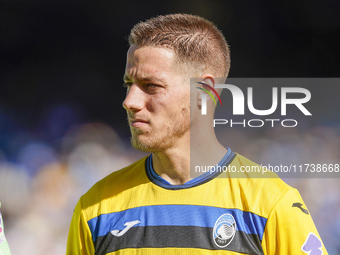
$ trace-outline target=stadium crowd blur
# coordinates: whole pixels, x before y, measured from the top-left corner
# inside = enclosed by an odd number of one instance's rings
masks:
[[[0,115],[1,123],[11,123],[4,127],[7,135],[1,137],[1,143],[13,144],[18,149],[15,161],[8,160],[0,150],[0,197],[3,207],[3,214],[6,226],[6,234],[13,254],[19,254],[23,251],[28,255],[52,254],[61,254],[65,252],[66,239],[73,209],[79,197],[91,187],[94,183],[113,171],[117,170],[131,163],[143,155],[130,147],[128,140],[121,140],[113,128],[103,123],[91,123],[66,126],[62,119],[76,122],[77,117],[71,108],[63,106],[57,106],[48,117],[52,122],[44,132],[63,132],[58,146],[46,142],[42,139],[37,139],[35,135],[17,127],[9,120],[10,116]],[[298,158],[302,158],[307,162],[339,162],[340,148],[340,142],[339,129],[319,126],[306,130],[302,133],[293,128],[288,131],[277,128],[272,129],[260,137],[248,135],[237,129],[228,129],[229,146],[238,152],[258,162],[264,163],[275,162],[276,158],[287,157],[287,163],[291,163]],[[330,254],[338,254],[340,247],[338,240],[340,236],[340,192],[338,179],[298,178],[290,178],[285,180],[291,185],[299,189],[314,219],[319,231]]]
[[[128,147],[125,141],[121,141],[113,129],[107,125],[98,123],[71,126],[61,138],[59,149],[52,145],[38,139],[32,134],[23,130],[11,133],[15,126],[8,126],[7,135],[1,138],[1,143],[18,144],[17,160],[13,162],[8,160],[0,150],[0,199],[2,203],[2,211],[5,222],[6,235],[9,242],[12,254],[22,254],[23,250],[27,254],[65,254],[67,234],[74,207],[80,195],[87,191],[94,183],[110,173],[127,165],[138,158],[138,152]],[[61,118],[67,118],[70,122],[72,109],[60,106],[52,114],[52,129],[63,130]],[[1,122],[7,116],[0,115]],[[11,123],[7,119],[4,123]]]
[[[125,92],[122,87],[122,82],[127,44],[125,39],[134,23],[159,14],[181,12],[198,14],[214,21],[226,36],[231,47],[232,66],[230,76],[235,77],[340,77],[339,33],[340,29],[339,15],[340,1],[301,1],[287,0],[278,2],[261,0],[257,1],[210,0],[190,1],[162,1],[150,8],[151,1],[98,1],[84,2],[60,0],[0,1],[0,196],[6,236],[13,255],[65,254],[67,234],[74,207],[79,197],[96,182],[108,174],[123,167],[145,155],[131,148],[126,115],[121,105]],[[331,122],[316,120],[319,124],[301,129],[285,129],[275,127],[261,134],[244,132],[239,129],[228,129],[224,137],[220,137],[224,144],[254,161],[265,164],[284,158],[290,163],[298,162],[311,163],[340,163],[340,125],[338,109],[324,94],[323,101],[316,102],[321,106],[328,102],[326,117],[332,116]],[[340,179],[306,178],[287,178],[286,182],[299,189],[311,213],[329,254],[340,254]]]

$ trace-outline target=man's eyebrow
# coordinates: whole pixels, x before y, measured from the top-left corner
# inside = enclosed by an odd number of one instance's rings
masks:
[[[162,83],[162,80],[156,78],[151,76],[152,77],[145,77],[137,78],[137,80],[144,82],[150,82],[155,81],[153,82],[158,82]],[[133,79],[128,76],[130,75],[125,74],[123,78],[124,81],[130,81]]]

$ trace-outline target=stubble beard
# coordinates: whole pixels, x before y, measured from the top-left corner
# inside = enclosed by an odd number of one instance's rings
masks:
[[[162,152],[171,147],[176,145],[176,141],[182,137],[188,132],[190,132],[190,107],[183,107],[181,113],[178,115],[181,117],[175,116],[168,123],[164,123],[155,130],[147,131],[143,133],[139,132],[134,132],[131,129],[131,137],[130,141],[132,146],[136,149],[145,152],[154,152],[152,153]]]

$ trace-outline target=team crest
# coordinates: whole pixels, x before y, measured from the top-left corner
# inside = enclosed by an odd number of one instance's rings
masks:
[[[214,243],[220,248],[224,248],[228,246],[230,244],[234,237],[236,232],[236,222],[234,218],[231,214],[222,214],[215,223],[213,231],[213,235]]]

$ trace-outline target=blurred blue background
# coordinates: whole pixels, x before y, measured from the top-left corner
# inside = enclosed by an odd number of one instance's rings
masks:
[[[232,62],[230,77],[340,77],[340,21],[339,17],[340,1],[333,0],[317,1],[299,1],[287,0],[278,2],[262,0],[257,1],[215,0],[181,1],[108,1],[42,0],[22,1],[0,0],[0,198],[5,225],[6,235],[13,254],[64,254],[68,229],[73,209],[78,198],[100,179],[111,172],[129,164],[143,155],[129,146],[129,131],[124,110],[121,106],[125,93],[122,83],[125,65],[125,57],[128,44],[126,39],[132,26],[139,21],[161,14],[180,12],[200,15],[212,21],[221,29],[230,45]],[[287,155],[295,150],[305,150],[320,157],[339,161],[340,156],[339,121],[301,130],[286,134],[279,129],[257,135],[233,130],[228,146],[254,160],[265,160],[273,156]],[[340,254],[340,196],[339,179],[289,179],[288,183],[299,189],[312,215],[330,254]],[[328,112],[338,116],[338,108]],[[324,102],[316,101],[321,107]],[[311,152],[310,148],[320,148]]]

